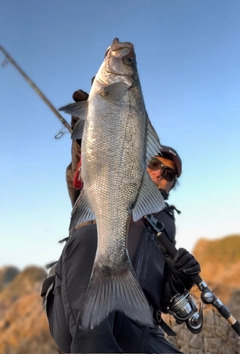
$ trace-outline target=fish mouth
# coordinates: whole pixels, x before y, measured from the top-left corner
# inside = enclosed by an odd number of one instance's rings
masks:
[[[134,47],[132,43],[128,42],[120,42],[118,38],[114,38],[112,44],[109,49],[111,48],[112,51],[117,51],[125,49],[129,49],[129,51],[127,55],[133,57],[134,55]]]
[[[113,39],[112,43],[108,48],[105,54],[106,63],[108,63],[108,58],[112,57],[122,61],[124,65],[128,66],[128,67],[133,69],[135,67],[136,63],[136,58],[133,44],[129,42],[120,42],[118,37],[117,39],[117,37]],[[128,88],[132,88],[133,86],[134,81],[135,77],[128,72],[124,70],[119,71],[119,68],[116,66],[110,61],[110,65],[106,64],[106,70],[109,74],[113,74],[119,76],[125,76],[130,78],[132,83],[130,87]]]
[[[111,48],[111,50],[116,52],[125,49],[129,49],[129,52],[126,51],[126,55],[128,55],[133,58],[135,54],[134,53],[134,47],[132,43],[128,42],[120,42],[118,38],[114,38],[113,42],[112,43],[107,49],[104,57],[106,57],[110,50]]]
[[[112,44],[112,45],[118,43],[119,43],[119,38],[114,38]]]
[[[118,38],[114,38],[114,39],[111,46],[113,50],[118,50],[126,48],[133,48],[133,44],[129,42],[120,42]]]

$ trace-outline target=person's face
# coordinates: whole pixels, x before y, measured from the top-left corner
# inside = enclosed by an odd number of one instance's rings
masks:
[[[156,184],[158,188],[163,190],[168,193],[170,191],[174,184],[175,180],[174,180],[171,182],[167,181],[162,175],[162,168],[160,167],[156,170],[151,169],[148,167],[147,166],[147,170],[153,182]],[[158,156],[154,158],[156,158],[162,162],[164,166],[172,168],[175,172],[176,171],[176,167],[174,162],[173,161],[163,157]]]

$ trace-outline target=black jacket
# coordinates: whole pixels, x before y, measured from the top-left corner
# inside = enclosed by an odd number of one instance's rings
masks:
[[[49,296],[47,310],[51,333],[59,348],[64,352],[136,352],[151,352],[149,345],[153,337],[153,353],[157,349],[158,353],[162,352],[180,353],[165,340],[163,333],[158,327],[150,329],[139,326],[131,321],[121,313],[112,313],[106,321],[90,332],[79,331],[78,317],[91,274],[97,245],[97,236],[96,223],[76,229],[67,241],[60,258],[56,265],[54,290]],[[144,220],[136,222],[130,222],[128,238],[128,251],[139,282],[152,309],[167,312],[167,307],[171,298],[176,292],[172,284],[172,275],[163,255],[148,233]],[[175,223],[172,210],[167,205],[166,209],[154,215],[164,225],[165,231],[173,243],[175,239]]]

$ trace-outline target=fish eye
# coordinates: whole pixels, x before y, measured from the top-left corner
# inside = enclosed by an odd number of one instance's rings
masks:
[[[123,62],[127,65],[131,66],[134,62],[134,61],[132,57],[124,57],[123,60]]]

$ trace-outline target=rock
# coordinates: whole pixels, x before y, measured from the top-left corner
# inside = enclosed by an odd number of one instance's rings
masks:
[[[0,307],[2,313],[0,323],[0,331],[1,335],[0,346],[0,354],[55,354],[59,353],[50,335],[46,316],[42,309],[41,305],[40,288],[42,280],[46,277],[46,273],[44,269],[36,267],[28,267],[23,272],[19,272],[8,286],[4,288],[0,294]]]
[[[7,266],[1,269],[0,270],[0,292],[10,283],[11,283],[16,276],[19,272],[19,270],[15,267],[11,266]]]

